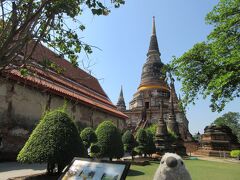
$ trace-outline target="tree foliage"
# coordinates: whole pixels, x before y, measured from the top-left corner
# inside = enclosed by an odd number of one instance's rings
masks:
[[[157,130],[157,123],[153,123],[155,124],[151,124],[146,130],[150,131],[153,135],[155,135]]]
[[[145,130],[141,128],[139,129],[138,130],[136,136],[136,140],[138,145],[134,148],[134,151],[136,151],[136,153],[140,155],[145,154],[146,156],[147,146],[147,134]]]
[[[154,139],[156,132],[154,135],[150,130],[146,130],[147,136],[147,146],[146,153],[150,155],[156,152],[156,147],[154,141],[155,137]]]
[[[93,157],[97,158],[101,157],[101,147],[99,143],[92,143],[90,147],[90,157]]]
[[[134,137],[130,130],[128,130],[123,134],[122,139],[122,140],[124,147],[124,151],[127,152],[131,153],[132,156],[135,145],[136,147],[136,142]]]
[[[217,118],[214,122],[217,126],[222,126],[224,125],[230,127],[232,131],[232,133],[236,135],[238,139],[239,143],[240,141],[240,113],[234,112],[229,112],[222,115],[222,116]]]
[[[207,14],[206,19],[207,23],[213,26],[213,30],[208,36],[206,41],[195,44],[191,49],[178,58],[174,58],[171,67],[176,75],[182,82],[182,88],[184,95],[183,101],[185,106],[190,103],[194,103],[194,101],[200,94],[205,98],[210,96],[211,102],[210,108],[214,111],[222,111],[224,108],[226,103],[232,100],[240,95],[240,12],[239,8],[240,0],[220,0],[218,4],[214,7],[212,11]]]
[[[110,159],[115,158],[120,158],[122,157],[124,153],[124,149],[122,141],[120,132],[114,124],[110,121],[105,121],[98,125],[98,126],[96,130],[96,133],[98,141],[98,145],[99,145],[101,150],[100,155],[102,157],[109,157]]]
[[[147,144],[147,133],[145,129],[141,128],[137,131],[136,136],[136,140],[138,143],[139,144]]]
[[[138,145],[135,149],[136,152],[141,155],[144,154],[146,157],[146,154],[151,155],[151,154],[156,152],[156,148],[154,142],[154,137],[155,133],[154,135],[150,130],[140,129],[137,131],[136,140],[138,144]]]
[[[178,138],[178,137],[175,132],[168,128],[167,129],[169,137],[169,140],[172,142],[176,142]]]
[[[83,157],[86,155],[86,151],[82,143],[82,141],[79,135],[76,127],[74,123],[70,117],[62,110],[58,109],[46,113],[39,123],[33,131],[28,140],[22,149],[19,153],[17,159],[19,162],[26,163],[48,163],[48,167],[50,167],[54,168],[54,164],[58,164],[58,168],[61,167],[58,172],[62,172],[60,170],[76,156],[79,157]],[[51,168],[47,170],[53,171]]]
[[[239,158],[237,159],[240,160],[240,150],[232,150],[230,153],[231,157]]]
[[[85,28],[84,24],[82,24],[80,19],[85,10],[90,10],[93,15],[107,15],[111,12],[109,7],[112,3],[115,7],[119,7],[122,4],[124,4],[124,0],[115,0],[110,2],[98,0],[30,0],[2,0],[0,3],[1,8],[0,13],[0,71],[9,66],[9,64],[20,65],[28,63],[31,61],[31,54],[34,50],[39,42],[46,44],[54,49],[63,55],[66,55],[71,62],[75,65],[77,65],[77,54],[84,50],[87,54],[92,52],[91,47],[80,39],[80,32],[84,30]],[[23,56],[23,58],[19,58],[19,55]]]
[[[97,137],[94,130],[90,127],[86,127],[88,128],[83,129],[80,134],[80,136],[84,144],[86,149],[88,149],[92,143],[98,142],[97,141]]]

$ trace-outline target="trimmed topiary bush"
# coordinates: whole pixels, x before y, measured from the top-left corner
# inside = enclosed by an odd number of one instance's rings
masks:
[[[130,130],[128,130],[123,134],[122,139],[122,141],[124,145],[124,148],[125,146],[126,144],[127,146],[127,148],[125,148],[124,149],[125,152],[130,152],[134,147],[136,143],[133,135]]]
[[[78,133],[78,131],[74,123],[65,111],[61,109],[57,109],[46,113],[40,121],[36,128],[33,131],[28,140],[22,149],[19,153],[17,159],[19,162],[26,163],[48,163],[48,173],[52,173],[56,163],[58,166],[58,172],[60,173],[65,166],[76,156],[85,157],[86,155],[86,151],[84,147],[81,139]]]
[[[115,125],[110,121],[105,121],[98,125],[98,126],[96,130],[97,140],[98,138],[98,144],[100,145],[101,149],[100,156],[103,157],[109,157],[111,161],[112,159],[113,158],[120,158],[122,157],[124,153],[123,144],[121,139],[121,135],[119,131]]]
[[[80,136],[83,142],[86,149],[88,149],[91,145],[93,143],[97,142],[97,137],[94,130],[92,129],[94,128],[88,127],[86,128],[81,131]]]
[[[136,147],[136,142],[132,133],[130,133],[132,132],[128,130],[123,134],[122,139],[122,140],[124,147],[124,151],[130,153],[132,157],[133,160],[134,151],[133,153],[134,149],[135,145]]]
[[[97,158],[101,156],[101,146],[97,143],[93,144],[91,144],[90,149],[90,157],[96,157]]]
[[[144,154],[145,157],[147,153],[148,140],[148,136],[147,133],[145,129],[140,128],[137,132],[136,136],[136,140],[138,144],[138,145],[135,149],[136,152],[140,155]]]
[[[154,143],[154,134],[151,134],[153,133],[149,130],[146,130],[147,136],[147,147],[146,152],[149,156],[150,155],[156,152],[156,147]]]
[[[230,156],[238,159],[239,161],[240,159],[240,150],[233,150],[230,152]]]
[[[136,140],[138,144],[138,146],[134,149],[137,153],[137,154],[141,155],[144,154],[145,158],[147,154],[150,155],[156,152],[156,148],[154,142],[154,135],[153,135],[151,130],[147,129],[148,130],[143,129],[139,129],[137,132],[136,136]]]

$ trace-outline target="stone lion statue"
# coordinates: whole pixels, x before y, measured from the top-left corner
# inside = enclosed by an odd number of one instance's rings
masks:
[[[184,163],[181,157],[176,154],[172,153],[165,153],[160,162],[160,164],[156,172],[155,173],[153,180],[192,180],[190,175],[188,171],[185,167]]]

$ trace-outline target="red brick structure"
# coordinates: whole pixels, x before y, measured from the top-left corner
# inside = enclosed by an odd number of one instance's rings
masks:
[[[240,148],[240,144],[239,144],[236,136],[232,133],[231,129],[227,126],[220,126],[213,125],[205,127],[204,132],[205,133],[201,136],[200,145],[199,149],[195,152],[194,153],[194,154],[201,155],[214,156],[221,157],[223,156],[228,157],[231,150],[238,149]]]

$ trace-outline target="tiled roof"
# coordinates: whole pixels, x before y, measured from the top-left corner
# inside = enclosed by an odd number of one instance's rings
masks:
[[[42,70],[41,66],[37,64],[28,66],[29,71],[34,73],[34,76],[30,76],[30,75],[23,77],[18,70],[14,69],[3,74],[12,79],[25,84],[39,89],[46,90],[52,93],[69,99],[78,101],[82,103],[121,118],[124,119],[128,118],[125,114],[117,110],[116,106],[113,105],[106,94],[101,87],[97,79],[92,76],[79,68],[75,68],[70,63],[42,45],[39,45],[36,49],[32,56],[34,60],[39,61],[42,59],[46,58],[64,69],[64,73],[60,74],[50,70]]]
[[[49,49],[40,44],[39,44],[32,54],[32,58],[37,61],[41,61],[45,59],[49,60],[52,62],[53,62],[62,68],[63,68],[63,75],[68,78],[82,85],[87,87],[92,90],[93,90],[102,95],[107,97],[106,93],[104,91],[100,85],[97,79],[86,72],[79,68],[74,67],[71,63],[55,53]]]

